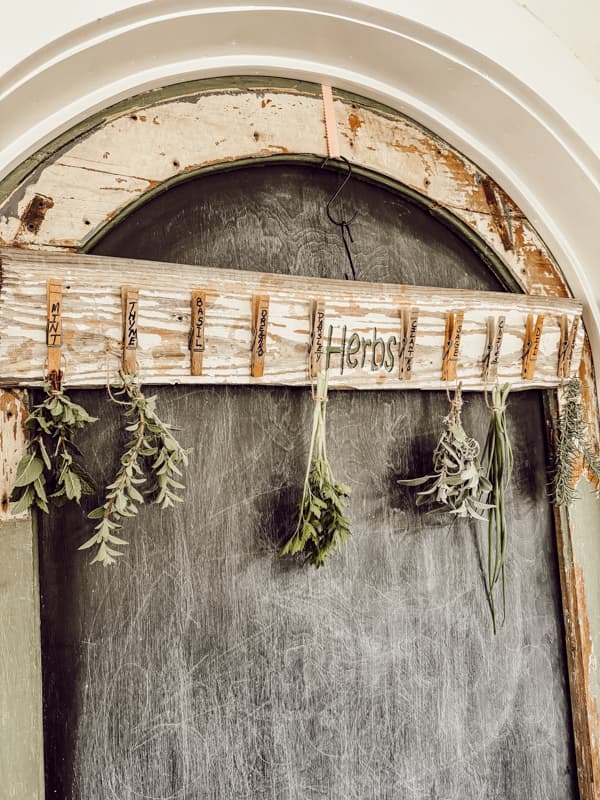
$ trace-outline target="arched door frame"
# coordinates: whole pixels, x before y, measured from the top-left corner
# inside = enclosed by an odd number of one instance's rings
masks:
[[[6,245],[47,250],[85,250],[121,216],[175,183],[207,171],[273,159],[322,161],[328,153],[319,85],[266,78],[227,78],[177,85],[135,97],[105,111],[61,136],[22,164],[0,184],[0,241]],[[570,290],[561,269],[527,217],[492,178],[439,137],[391,109],[335,89],[335,117],[341,152],[364,176],[393,186],[424,206],[471,243],[513,291],[569,297]],[[600,733],[593,680],[593,639],[598,646],[600,632],[591,633],[587,612],[584,573],[577,559],[578,539],[599,521],[598,511],[588,511],[585,521],[573,510],[556,515],[559,558],[581,800],[600,798],[600,760],[597,744]],[[11,397],[5,394],[1,425],[5,490],[24,439],[16,422],[24,413]],[[580,372],[587,388],[585,400],[589,420],[598,419],[591,352],[587,346]],[[29,596],[30,647],[38,659],[35,607]],[[33,549],[31,523],[27,519],[13,524]],[[28,580],[36,595],[34,572],[15,579],[20,590]],[[39,675],[34,668],[27,677],[39,700]],[[35,742],[29,745],[33,761],[41,735],[38,718]],[[33,571],[34,551],[22,552]]]

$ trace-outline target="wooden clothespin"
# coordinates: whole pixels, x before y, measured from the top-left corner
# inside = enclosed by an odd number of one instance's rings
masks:
[[[138,318],[139,290],[131,287],[123,286],[121,289],[123,321],[123,342],[122,369],[125,374],[131,375],[135,374],[137,370]]]
[[[325,131],[327,145],[328,157],[332,159],[340,159],[340,150],[339,141],[337,133],[337,126],[335,118],[335,111],[331,86],[322,84],[321,88],[323,104]]]
[[[414,355],[418,322],[418,308],[412,307],[403,307],[400,312],[401,324],[401,333],[399,351],[399,376],[400,380],[410,380],[412,372],[412,364]]]
[[[269,296],[263,295],[256,295],[252,297],[252,336],[251,359],[251,377],[262,377],[264,373],[264,368],[267,340],[268,317],[269,307]]]
[[[457,368],[464,315],[464,311],[448,311],[446,317],[446,322],[444,346],[441,375],[441,380],[448,382],[456,381]]]
[[[526,322],[522,360],[522,367],[521,378],[531,381],[534,377],[544,321],[545,315],[542,314],[538,315],[534,326],[533,318],[533,314],[528,314]]]
[[[58,392],[61,388],[63,373],[61,367],[62,323],[62,279],[49,279],[47,283],[47,331],[46,335],[47,351],[47,361],[48,379],[54,390]]]
[[[483,361],[483,365],[482,378],[485,385],[496,381],[505,323],[505,316],[500,316],[497,320],[493,316],[489,316],[487,322],[487,338]]]
[[[196,376],[202,375],[203,363],[203,353],[205,349],[205,322],[206,300],[206,292],[199,290],[193,290],[191,297],[191,325],[189,346],[191,355],[191,375]]]
[[[324,354],[324,336],[325,314],[325,302],[319,299],[312,302],[309,313],[309,319],[310,333],[308,357],[308,370],[310,379],[315,379],[322,369],[322,358]]]
[[[560,320],[560,336],[557,375],[561,378],[568,378],[570,373],[571,365],[580,318],[577,315],[573,320],[569,329],[569,321],[567,315],[561,315]]]

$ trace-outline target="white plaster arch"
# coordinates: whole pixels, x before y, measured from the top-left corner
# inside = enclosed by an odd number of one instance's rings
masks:
[[[510,0],[489,4],[460,0],[450,6],[431,0],[416,5],[406,0],[304,0],[302,8],[290,1],[240,0],[235,3],[162,0],[140,3],[123,0],[102,0],[84,13],[70,0],[53,3],[49,32],[20,36],[26,57],[6,71],[0,82],[0,178],[60,132],[99,109],[142,90],[193,78],[233,74],[266,74],[333,82],[336,86],[384,102],[432,129],[476,162],[502,186],[525,212],[553,253],[574,294],[584,299],[586,325],[595,355],[600,358],[600,271],[596,271],[596,231],[600,222],[600,86],[560,42],[524,8]]]

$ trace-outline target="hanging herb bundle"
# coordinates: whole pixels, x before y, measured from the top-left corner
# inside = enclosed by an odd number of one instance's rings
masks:
[[[500,581],[502,596],[503,620],[506,612],[505,567],[508,534],[505,510],[505,491],[509,481],[513,467],[513,454],[506,424],[506,402],[511,386],[507,383],[501,386],[497,385],[492,388],[491,416],[482,458],[487,466],[487,477],[491,487],[489,496],[488,527],[487,593],[492,619],[494,634],[497,628],[495,593],[496,586]]]
[[[321,567],[334,549],[341,549],[350,536],[349,523],[343,514],[352,489],[345,484],[335,481],[327,455],[326,436],[327,371],[322,371],[318,377],[308,462],[296,528],[291,537],[281,550],[280,555],[304,553],[304,563]]]
[[[114,393],[126,399],[115,401],[128,407],[124,414],[130,421],[125,430],[133,436],[125,446],[115,480],[106,487],[105,502],[88,514],[89,518],[99,520],[95,528],[95,533],[78,549],[82,550],[97,546],[97,551],[91,563],[113,564],[122,553],[114,548],[128,543],[115,533],[122,528],[122,519],[136,515],[147,497],[164,509],[183,501],[178,492],[186,487],[176,479],[182,475],[181,466],[188,465],[188,452],[181,447],[171,432],[172,428],[161,420],[156,413],[156,398],[144,396],[136,376],[120,373],[121,387]],[[149,476],[154,481],[143,494],[138,487],[147,483]]]
[[[417,495],[416,505],[433,504],[434,506],[428,513],[445,512],[461,517],[467,517],[485,520],[481,513],[492,507],[481,500],[481,496],[487,494],[492,488],[479,459],[480,449],[478,442],[464,431],[461,418],[463,402],[461,388],[459,384],[451,403],[450,413],[444,418],[444,428],[433,454],[433,473],[418,478],[398,480],[399,484],[407,486],[425,486]]]
[[[30,436],[26,452],[19,463],[11,499],[14,503],[12,514],[19,514],[34,506],[49,514],[48,502],[58,506],[72,500],[79,503],[82,496],[93,493],[94,489],[92,480],[77,458],[80,452],[73,440],[76,433],[95,421],[82,406],[73,402],[57,383],[48,381],[43,386],[46,396],[43,402],[34,407],[25,423]]]
[[[582,386],[579,377],[570,377],[563,386],[563,406],[559,419],[559,427],[556,439],[555,458],[552,491],[553,501],[560,506],[567,506],[576,498],[575,489],[577,468],[583,459],[583,466],[588,468],[600,486],[600,460],[594,455],[589,440],[587,428],[584,418],[581,397]]]

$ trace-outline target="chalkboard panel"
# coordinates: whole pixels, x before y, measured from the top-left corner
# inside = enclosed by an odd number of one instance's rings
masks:
[[[332,393],[328,408],[330,456],[338,476],[353,486],[350,508],[353,536],[344,553],[318,572],[278,558],[277,545],[290,533],[307,457],[311,404],[308,390],[236,387],[158,389],[159,412],[181,428],[180,439],[192,449],[185,504],[167,512],[148,507],[127,529],[131,544],[117,568],[87,567],[87,557],[75,549],[90,529],[76,509],[68,508],[40,521],[40,539],[47,796],[94,799],[376,800],[514,800],[576,797],[552,513],[546,497],[545,439],[540,394],[531,391],[514,397],[508,413],[517,462],[509,499],[508,621],[493,637],[478,564],[485,526],[416,512],[412,492],[397,485],[397,478],[425,472],[448,403],[443,393],[400,392]],[[295,165],[236,171],[190,182],[154,200],[106,236],[96,253],[338,277],[348,269],[340,237],[324,215],[324,204],[338,183],[337,176]],[[476,255],[444,227],[391,192],[355,181],[344,197],[345,212],[359,210],[352,228],[358,278],[487,289],[500,288]],[[100,484],[111,480],[123,439],[119,413],[102,392],[72,392],[102,419],[80,439]],[[482,439],[488,414],[481,395],[465,400],[465,426]]]

